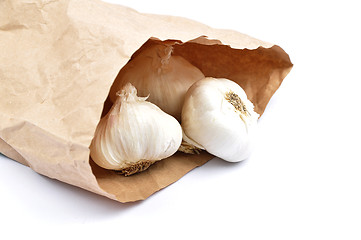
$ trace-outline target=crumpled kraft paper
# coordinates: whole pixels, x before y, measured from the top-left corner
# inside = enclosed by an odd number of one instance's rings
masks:
[[[206,76],[225,77],[235,81],[243,87],[254,104],[257,112],[262,114],[268,102],[292,67],[289,57],[279,46],[264,42],[234,31],[214,29],[194,21],[178,17],[141,14],[129,8],[110,4],[95,0],[5,0],[0,3],[0,152],[41,174],[68,183],[121,202],[126,202],[144,199],[179,179],[190,170],[207,162],[212,156],[205,153],[198,155],[187,155],[179,153],[150,167],[147,171],[128,177],[124,177],[96,166],[89,158],[89,146],[103,110],[107,108],[106,100],[111,86],[119,71],[131,58],[133,54],[155,41],[174,40],[174,54],[182,56],[203,71]]]

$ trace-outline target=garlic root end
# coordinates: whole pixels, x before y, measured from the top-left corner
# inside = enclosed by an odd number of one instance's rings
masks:
[[[114,171],[122,175],[127,176],[134,175],[132,174],[138,173],[144,171],[150,167],[150,166],[156,162],[157,161],[145,160],[147,161],[142,160],[135,163],[130,164],[128,167],[118,170],[116,170]]]
[[[178,150],[178,151],[189,154],[201,154],[199,153],[203,150],[185,141],[182,141],[181,145]]]

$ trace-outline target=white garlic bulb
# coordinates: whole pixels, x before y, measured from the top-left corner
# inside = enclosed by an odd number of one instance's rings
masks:
[[[116,92],[129,82],[135,86],[138,91],[138,95],[144,97],[149,96],[148,101],[149,101],[155,104],[167,113],[173,116],[180,121],[182,108],[186,92],[193,83],[205,77],[201,71],[182,57],[172,55],[173,47],[162,44],[154,44],[141,52],[129,61],[120,71],[110,91],[110,98],[113,103],[116,98]]]
[[[106,169],[119,170],[126,175],[129,175],[146,169],[154,162],[168,157],[174,154],[180,146],[182,139],[182,130],[180,124],[175,118],[164,112],[160,108],[153,104],[146,101],[146,98],[138,97],[136,88],[129,83],[121,90],[111,109],[100,121],[97,127],[90,149],[91,157],[96,164]]]
[[[245,91],[236,83],[227,79],[205,78],[195,83],[188,91],[186,95],[182,111],[182,120],[181,124],[185,135],[182,140],[189,144],[205,150],[214,155],[224,160],[232,162],[241,161],[249,157],[252,149],[252,143],[259,115],[254,110],[253,104],[248,100]]]

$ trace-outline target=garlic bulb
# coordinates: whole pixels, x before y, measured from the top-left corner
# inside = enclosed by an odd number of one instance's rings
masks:
[[[154,162],[168,157],[174,154],[180,146],[182,139],[182,130],[178,121],[173,117],[167,114],[154,104],[146,101],[146,98],[138,97],[136,88],[129,83],[121,90],[109,113],[101,119],[97,127],[90,149],[91,156],[95,163],[102,167],[107,169],[118,170],[126,175],[128,175],[145,170]]]
[[[232,162],[242,161],[250,156],[255,129],[259,115],[254,110],[253,104],[248,100],[245,92],[238,84],[230,80],[226,79],[205,78],[195,83],[187,92],[182,112],[182,121],[181,123],[184,133],[183,141],[188,142],[188,145],[192,145],[205,150],[214,155],[224,160]],[[181,148],[181,150],[188,147],[183,145]]]
[[[161,44],[155,44],[142,51],[127,63],[120,71],[110,91],[110,98],[113,103],[116,98],[116,92],[129,82],[133,84],[138,89],[138,95],[144,97],[149,96],[148,101],[152,102],[162,109],[162,110],[180,120],[181,112],[185,94],[191,85],[195,82],[204,78],[203,73],[197,68],[180,56],[172,56],[172,46],[169,46]]]

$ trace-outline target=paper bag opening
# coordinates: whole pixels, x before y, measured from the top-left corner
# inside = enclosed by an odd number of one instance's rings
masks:
[[[293,66],[287,53],[277,45],[267,48],[261,46],[255,49],[236,49],[224,44],[219,40],[213,39],[208,39],[205,35],[184,43],[179,40],[161,40],[155,37],[151,38],[142,45],[132,56],[127,64],[135,57],[143,51],[157,44],[166,45],[171,45],[173,48],[173,55],[182,57],[201,70],[206,77],[225,78],[232,80],[239,84],[246,92],[249,99],[254,103],[256,112],[262,115],[271,97],[278,88]],[[103,107],[102,118],[110,109],[112,104],[108,97]]]

